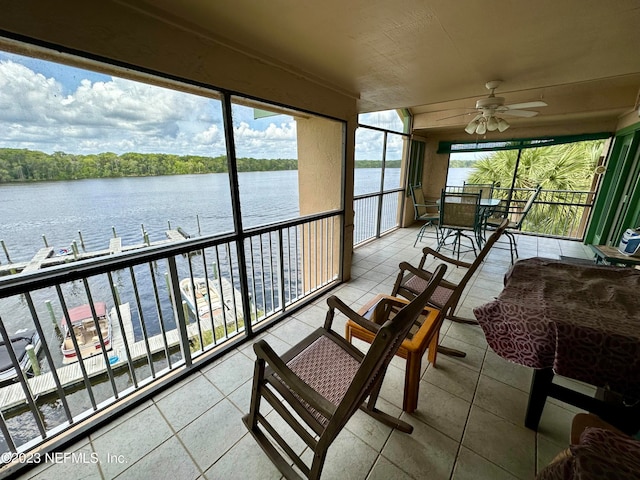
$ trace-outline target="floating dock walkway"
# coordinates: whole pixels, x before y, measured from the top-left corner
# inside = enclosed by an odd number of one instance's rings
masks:
[[[132,250],[140,249],[146,247],[180,241],[190,237],[181,228],[174,230],[167,230],[165,233],[167,238],[162,240],[132,245],[122,245],[122,239],[119,237],[110,238],[108,249],[88,252],[74,252],[69,249],[69,252],[61,255],[55,255],[55,249],[52,247],[42,247],[30,261],[14,262],[0,265],[0,276],[5,275],[38,270],[38,269],[63,264],[75,261],[111,255]]]

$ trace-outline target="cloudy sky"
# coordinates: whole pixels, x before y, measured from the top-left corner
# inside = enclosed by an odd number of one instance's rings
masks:
[[[80,154],[111,152],[120,154],[125,152],[189,154],[208,156],[223,155],[225,150],[220,101],[210,99],[32,58],[0,52],[0,148],[25,148],[52,153],[57,151]],[[235,105],[233,113],[237,155],[241,157],[270,158],[297,158],[296,145],[296,124],[292,117],[283,114],[254,120],[253,109]],[[380,144],[368,134],[360,134],[356,150],[358,159],[374,159],[380,157]],[[400,158],[401,142],[391,138],[388,147],[388,158]],[[385,122],[385,115],[392,119],[396,112],[376,114],[376,122]]]

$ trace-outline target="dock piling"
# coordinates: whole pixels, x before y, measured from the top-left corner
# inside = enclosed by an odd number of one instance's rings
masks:
[[[164,275],[165,280],[169,294],[169,300],[173,299],[172,298],[172,292],[171,283],[168,272],[165,272]]]
[[[43,233],[42,238],[44,242],[45,247],[49,247],[47,240],[45,235]]]
[[[62,338],[62,334],[59,325],[58,325],[54,311],[50,301],[46,299],[45,303],[50,315],[51,321],[53,325],[57,335]]]
[[[78,233],[80,240],[82,249],[86,251],[85,246],[82,234],[80,230],[79,229]]]
[[[4,240],[0,240],[0,244],[1,243],[6,257],[8,261],[8,263],[12,263],[10,258],[9,255],[8,251],[5,244]]]
[[[189,308],[187,303],[184,299],[182,302],[182,304],[185,321],[188,323],[189,321]]]
[[[41,372],[34,346],[30,344],[25,347],[30,363],[32,371],[35,376],[39,376]]]
[[[114,239],[115,238],[117,238],[117,234],[116,231],[115,226],[112,226],[112,231]]]
[[[74,257],[74,259],[78,260],[79,250],[77,244],[75,240],[73,240],[71,244],[72,249]]]
[[[116,284],[114,282],[113,284],[113,290],[115,298],[114,299],[117,306],[121,305],[120,297],[118,289]]]
[[[196,215],[197,225],[198,235],[201,236],[201,230],[199,216],[198,214]]]

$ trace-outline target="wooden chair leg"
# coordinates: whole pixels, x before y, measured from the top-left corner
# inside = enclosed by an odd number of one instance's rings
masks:
[[[446,317],[447,319],[457,323],[462,323],[472,325],[478,325],[478,323],[476,319],[461,317],[453,315]]]
[[[438,352],[444,355],[457,357],[462,358],[466,357],[466,352],[441,345],[438,345],[437,350],[438,348]]]
[[[438,330],[433,336],[428,345],[428,361],[434,366],[436,366],[436,362],[438,350],[439,332]]]
[[[412,425],[388,414],[379,410],[375,407],[382,384],[379,381],[378,384],[374,386],[368,400],[359,408],[372,417],[389,426],[405,433],[412,433],[413,429]]]
[[[419,387],[421,364],[421,356],[416,352],[408,352],[407,358],[405,378],[405,387],[403,403],[403,410],[408,413],[411,413],[415,411],[417,407]]]
[[[321,451],[317,452],[314,456],[310,470],[308,478],[310,480],[316,480],[320,479],[320,477],[327,453],[326,449],[321,449]]]

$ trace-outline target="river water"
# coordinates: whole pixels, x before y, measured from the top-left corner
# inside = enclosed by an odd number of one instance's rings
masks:
[[[233,228],[229,181],[227,174],[207,174],[84,180],[0,185],[0,240],[4,241],[12,262],[29,260],[44,244],[43,234],[49,246],[68,249],[74,239],[80,245],[80,231],[87,251],[104,249],[113,235],[113,227],[125,245],[141,243],[143,226],[151,241],[164,239],[170,221],[172,228],[180,227],[192,235],[210,235],[231,232]],[[295,218],[299,215],[297,171],[276,171],[272,172],[248,172],[239,174],[239,183],[243,224],[247,228]],[[355,169],[355,195],[379,191],[380,169]],[[471,169],[449,169],[448,185],[461,185]],[[387,169],[385,176],[385,188],[399,188],[399,169]],[[0,263],[8,263],[3,250],[0,254]]]
[[[0,185],[0,240],[4,240],[10,259],[14,262],[30,260],[46,243],[58,250],[69,249],[73,240],[80,246],[82,239],[86,252],[107,249],[114,230],[126,246],[143,243],[143,228],[151,241],[165,240],[166,229],[179,227],[192,236],[228,233],[233,231],[233,224],[228,174],[214,174],[123,178],[13,184]],[[239,182],[243,227],[248,228],[296,218],[299,214],[297,171],[269,171],[239,173]],[[20,319],[29,315],[23,302],[12,299],[0,299],[0,315],[12,334],[20,327]],[[379,191],[380,185],[381,169],[355,169],[355,195]],[[385,189],[399,188],[400,183],[400,169],[387,169],[385,173]],[[448,182],[453,185],[462,183],[471,169],[450,169]],[[7,259],[4,251],[0,251],[0,262],[6,265]]]

